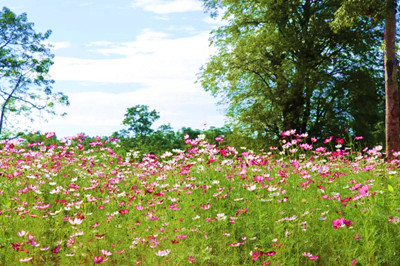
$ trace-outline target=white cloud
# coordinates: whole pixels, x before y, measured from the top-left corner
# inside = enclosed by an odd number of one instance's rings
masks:
[[[182,25],[180,26],[174,26],[172,25],[168,27],[167,30],[172,31],[185,31],[194,32],[195,30],[195,28],[191,26]]]
[[[134,0],[131,7],[135,8],[140,7],[147,11],[153,12],[159,14],[179,13],[193,11],[202,11],[203,9],[202,5],[201,5],[200,1],[196,0],[174,0],[170,1],[160,0]]]
[[[168,80],[173,80],[178,82],[184,80],[194,82],[200,67],[204,64],[206,59],[213,53],[213,49],[209,47],[208,31],[191,37],[185,37],[173,39],[169,39],[167,34],[160,32],[156,32],[149,30],[145,30],[132,42],[121,43],[97,42],[87,44],[91,49],[92,52],[100,53],[106,55],[117,55],[121,58],[113,59],[85,59],[65,57],[55,57],[53,66],[50,73],[55,80],[93,81],[100,82],[125,83],[141,83],[149,86],[159,82],[164,84]]]
[[[167,34],[146,29],[133,42],[118,43],[98,41],[86,44],[92,52],[108,55],[117,55],[118,59],[86,59],[63,57],[55,57],[53,66],[50,73],[55,81],[100,82],[109,83],[110,91],[114,89],[113,93],[93,92],[75,93],[69,94],[71,105],[66,111],[69,115],[65,118],[56,118],[49,121],[48,128],[57,128],[69,126],[74,133],[82,131],[89,133],[89,128],[96,129],[108,130],[105,134],[109,134],[122,128],[121,123],[127,108],[140,104],[144,104],[160,112],[161,118],[156,122],[155,126],[165,123],[170,123],[176,129],[186,126],[199,129],[204,121],[208,121],[210,125],[223,126],[224,117],[222,113],[217,111],[216,100],[201,88],[200,84],[195,84],[196,76],[200,67],[214,51],[208,45],[208,31],[191,37],[172,38]],[[127,93],[118,93],[118,83],[130,83],[141,84],[141,89]]]
[[[160,113],[160,119],[155,122],[154,127],[155,128],[162,124],[170,123],[177,130],[183,127],[201,128],[201,125],[206,121],[215,126],[222,126],[224,122],[224,116],[216,111],[216,107],[210,99],[209,95],[198,86],[191,84],[182,84],[178,87],[172,83],[166,85],[163,90],[156,86],[127,93],[121,93],[117,94],[101,92],[93,92],[73,93],[68,95],[72,105],[68,108],[63,108],[69,115],[64,118],[58,117],[50,119],[48,124],[35,123],[35,128],[44,131],[49,131],[53,128],[66,127],[70,129],[69,133],[59,134],[62,135],[74,135],[79,132],[84,131],[90,135],[90,128],[107,128],[107,132],[102,131],[104,135],[108,135],[123,128],[121,123],[128,108],[138,104],[148,105],[150,110],[155,109]],[[190,86],[190,90],[186,89]]]
[[[62,49],[69,48],[71,45],[69,41],[66,41],[62,42],[48,42],[52,47],[51,46],[51,50],[57,50]]]

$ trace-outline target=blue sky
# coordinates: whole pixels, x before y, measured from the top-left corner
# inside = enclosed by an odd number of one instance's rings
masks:
[[[55,131],[58,136],[68,136],[83,132],[91,136],[105,136],[123,128],[121,123],[128,108],[138,104],[143,104],[157,110],[161,117],[154,125],[155,128],[161,124],[170,123],[175,130],[185,127],[204,129],[203,123],[207,122],[207,128],[211,126],[221,127],[225,119],[223,110],[216,104],[217,100],[206,92],[195,82],[201,66],[205,64],[214,50],[209,44],[210,31],[219,26],[220,22],[212,19],[203,10],[201,0],[85,0],[2,0],[0,4],[9,8],[16,14],[27,13],[28,20],[34,23],[36,32],[53,31],[49,41],[54,46],[51,51],[56,55],[50,73],[55,82],[54,90],[63,92],[70,97],[71,106],[59,109],[68,113],[65,118],[53,117],[47,123],[37,120],[31,129],[44,132]]]

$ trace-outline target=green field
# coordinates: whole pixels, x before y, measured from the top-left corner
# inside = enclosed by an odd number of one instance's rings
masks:
[[[84,264],[127,265],[245,265],[400,265],[400,229],[399,170],[400,160],[384,161],[379,147],[355,151],[360,139],[344,144],[342,139],[312,140],[305,135],[288,134],[283,139],[282,146],[263,151],[252,151],[242,148],[225,147],[223,143],[209,144],[201,139],[186,139],[187,149],[168,152],[161,156],[147,155],[142,158],[134,158],[133,152],[124,156],[116,154],[113,150],[118,144],[99,140],[91,143],[87,149],[80,146],[81,136],[74,140],[78,145],[66,143],[50,144],[36,143],[32,144],[2,141],[0,153],[1,171],[0,194],[0,265],[80,265]]]

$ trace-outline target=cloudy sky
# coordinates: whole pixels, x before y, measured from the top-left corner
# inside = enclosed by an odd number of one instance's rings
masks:
[[[54,64],[51,70],[51,76],[56,81],[53,87],[55,91],[61,91],[68,95],[71,103],[70,107],[63,107],[63,111],[68,113],[67,117],[50,119],[48,123],[38,122],[33,127],[43,132],[54,131],[60,136],[75,135],[80,132],[93,136],[104,136],[124,128],[121,124],[127,109],[138,104],[143,104],[157,110],[161,117],[155,124],[155,128],[161,124],[170,123],[175,130],[185,127],[204,129],[203,123],[207,122],[207,127],[214,126],[218,127],[223,125],[225,119],[223,110],[216,104],[217,100],[202,89],[200,85],[195,83],[200,68],[214,51],[209,46],[210,31],[219,25],[218,21],[211,19],[203,10],[201,1],[196,0],[20,0],[2,0],[1,4],[9,8],[16,14],[27,13],[29,21],[34,23],[36,32],[43,32],[50,28],[53,32],[49,40],[54,46],[52,51],[55,55]]]

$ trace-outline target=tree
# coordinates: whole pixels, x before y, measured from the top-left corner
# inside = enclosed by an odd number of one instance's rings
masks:
[[[393,151],[400,151],[399,124],[399,100],[397,75],[398,69],[398,61],[396,57],[395,36],[396,38],[396,20],[397,0],[388,0],[384,1],[380,0],[345,0],[336,13],[336,17],[332,24],[334,28],[339,29],[345,27],[352,27],[357,20],[364,16],[372,17],[376,20],[380,20],[384,19],[385,23],[385,32],[384,37],[385,47],[384,62],[385,84],[385,97],[386,101],[385,108],[385,138],[386,154],[389,158],[393,156]]]
[[[249,1],[229,0],[224,1],[212,0],[204,0],[205,7],[213,16],[218,12],[223,12],[228,24],[212,32],[211,44],[218,48],[218,53],[212,57],[202,69],[200,81],[204,89],[222,98],[221,103],[228,104],[227,113],[233,120],[237,128],[265,142],[278,138],[283,130],[294,128],[301,132],[307,132],[313,135],[341,134],[354,123],[356,115],[358,125],[356,134],[363,134],[368,129],[374,128],[379,120],[380,86],[383,77],[377,72],[381,67],[379,57],[380,34],[384,31],[374,19],[362,19],[355,22],[355,27],[333,30],[330,25],[342,1],[284,0]],[[359,111],[356,105],[361,106],[370,105],[370,111],[379,114],[372,119],[364,112]],[[351,102],[359,90],[365,90],[371,98]],[[359,79],[360,75],[367,78]]]
[[[5,125],[10,124],[10,116],[17,115],[24,115],[33,121],[32,111],[37,110],[41,113],[44,112],[55,115],[54,108],[56,103],[68,105],[68,97],[61,93],[55,93],[52,89],[53,80],[49,78],[48,74],[54,55],[50,53],[50,48],[43,42],[49,38],[51,31],[43,33],[36,33],[33,28],[34,24],[27,21],[27,15],[24,13],[18,16],[5,6],[0,13],[0,96],[2,100],[0,107],[0,134],[2,133]]]
[[[127,109],[127,113],[125,114],[125,118],[121,123],[129,128],[120,131],[123,136],[128,136],[132,134],[136,137],[138,136],[143,140],[154,131],[151,127],[154,121],[160,118],[159,113],[155,110],[149,111],[149,107],[145,105],[137,105]]]

